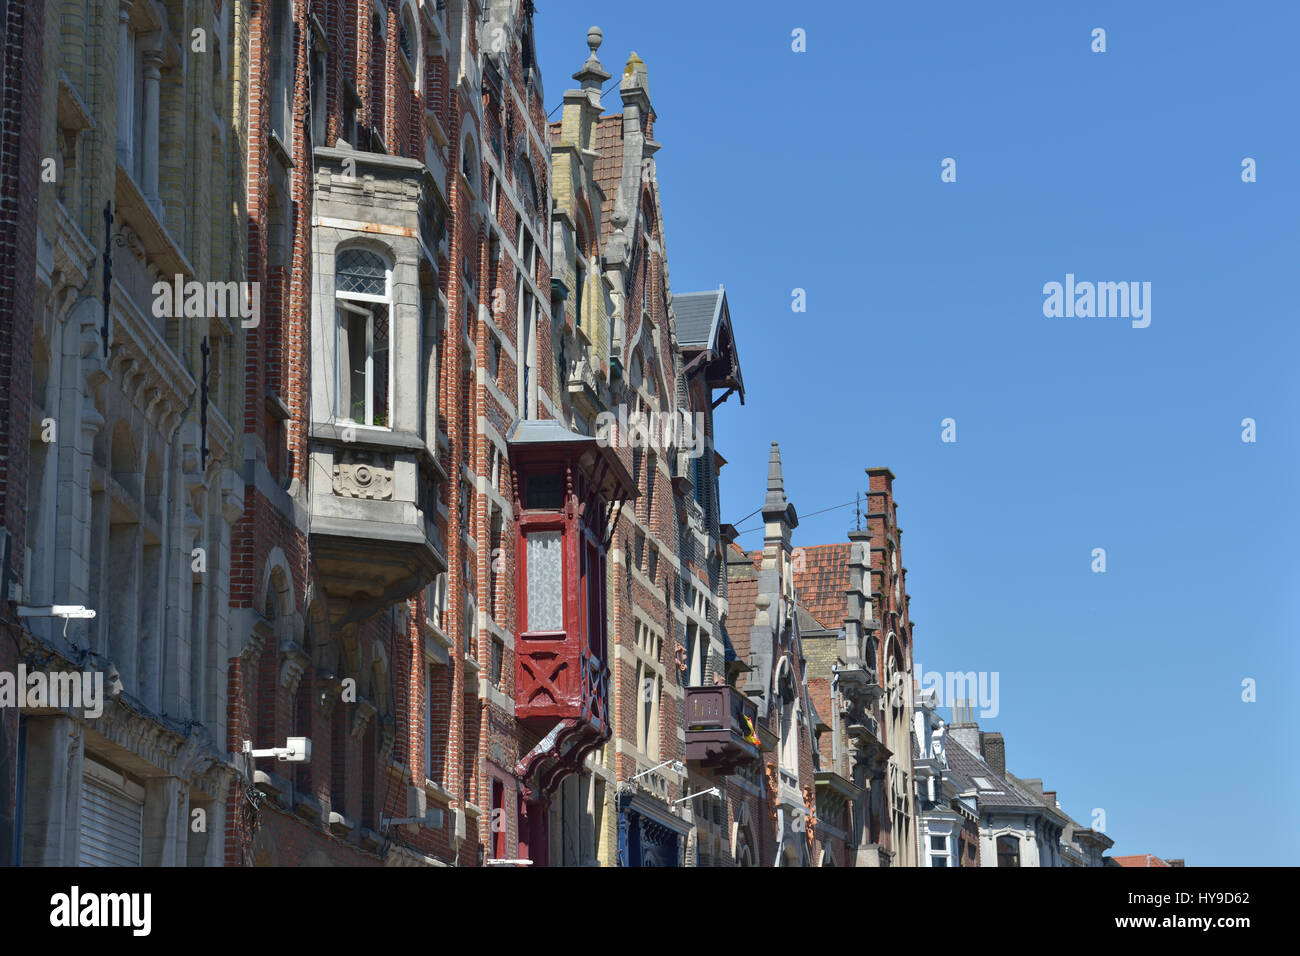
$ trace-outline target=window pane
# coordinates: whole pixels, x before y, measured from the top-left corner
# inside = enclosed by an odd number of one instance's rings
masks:
[[[369,424],[377,426],[385,426],[389,425],[388,412],[389,388],[389,318],[387,306],[378,305],[373,307],[374,342],[373,349],[373,419]]]
[[[564,628],[562,607],[563,595],[561,544],[562,536],[560,531],[530,533],[526,539],[527,585],[527,625],[529,631],[560,631]]]
[[[526,481],[526,493],[525,508],[529,510],[560,510],[563,505],[564,490],[562,476],[555,474],[546,475],[529,475]]]
[[[603,657],[605,652],[605,622],[602,612],[604,576],[601,572],[602,564],[597,548],[588,542],[586,549],[587,621],[588,646],[592,653],[599,657]]]
[[[340,408],[351,421],[366,423],[366,385],[367,335],[368,315],[359,312],[342,311],[344,333],[340,358],[343,373],[341,377],[345,382],[340,397]]]
[[[932,835],[930,838],[930,845],[932,850],[946,852],[947,848],[947,837],[942,835]]]
[[[335,280],[336,292],[343,293],[349,292],[380,296],[385,295],[386,268],[384,262],[377,254],[361,248],[348,248],[338,255]]]

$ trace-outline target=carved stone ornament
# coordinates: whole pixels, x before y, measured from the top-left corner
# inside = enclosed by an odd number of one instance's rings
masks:
[[[336,460],[333,472],[333,489],[335,494],[343,497],[378,500],[391,500],[393,496],[393,471],[391,464],[379,462],[372,456],[358,452],[351,460]]]

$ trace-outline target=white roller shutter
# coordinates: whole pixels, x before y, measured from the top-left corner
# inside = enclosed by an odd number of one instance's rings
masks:
[[[79,865],[95,867],[123,866],[136,867],[141,865],[142,818],[144,801],[144,789],[113,770],[87,759],[84,772],[81,811]]]

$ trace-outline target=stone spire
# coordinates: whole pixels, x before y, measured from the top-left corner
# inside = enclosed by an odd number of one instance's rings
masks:
[[[773,440],[770,451],[767,492],[763,510],[765,516],[770,512],[784,512],[788,503],[785,493],[779,444]]]

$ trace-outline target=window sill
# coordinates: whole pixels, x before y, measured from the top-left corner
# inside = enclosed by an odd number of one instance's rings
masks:
[[[268,140],[268,144],[272,154],[286,170],[293,169],[297,166],[292,158],[289,148],[281,138],[279,134],[275,132],[270,132]]]
[[[450,651],[454,646],[454,640],[430,618],[426,617],[424,621],[424,627],[426,634],[445,649]]]
[[[453,800],[452,794],[435,781],[426,778],[423,786],[428,797],[445,807],[450,807]]]

